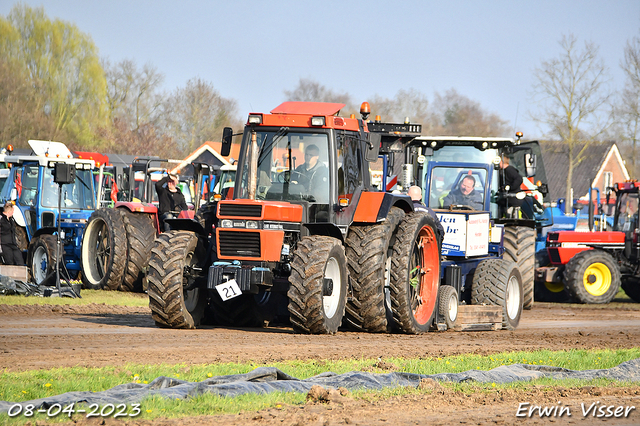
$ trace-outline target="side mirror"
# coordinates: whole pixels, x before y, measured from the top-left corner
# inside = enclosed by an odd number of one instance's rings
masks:
[[[370,162],[374,162],[378,160],[379,149],[381,142],[381,135],[378,133],[368,133],[369,138],[368,142],[370,143],[365,145],[365,157],[366,161]]]
[[[13,201],[17,200],[17,190],[16,188],[12,188],[10,192],[10,200],[14,200]]]
[[[532,153],[526,153],[525,156],[525,169],[526,177],[531,177],[535,176],[537,167],[537,162],[536,155]]]
[[[223,130],[221,150],[220,154],[225,157],[229,155],[231,150],[231,147],[233,131],[231,127],[225,127]]]

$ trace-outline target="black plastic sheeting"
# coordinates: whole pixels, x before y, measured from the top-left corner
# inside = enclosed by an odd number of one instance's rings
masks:
[[[8,276],[0,275],[0,295],[13,295],[36,296],[42,296],[44,291],[44,287],[40,287],[34,284],[25,282],[18,280],[14,280]]]
[[[148,384],[129,383],[101,392],[71,392],[45,398],[22,402],[23,407],[32,403],[36,409],[50,407],[54,404],[65,406],[75,403],[97,404],[103,406],[107,404],[130,404],[137,403],[149,396],[159,396],[167,398],[181,399],[206,393],[232,397],[249,393],[258,394],[266,394],[272,392],[294,392],[307,393],[315,384],[327,388],[343,387],[351,391],[360,389],[375,390],[386,388],[413,386],[417,388],[421,379],[429,378],[442,382],[473,382],[502,384],[518,381],[527,381],[547,377],[555,379],[592,379],[605,378],[618,381],[640,382],[640,357],[608,369],[576,371],[557,367],[520,364],[498,367],[489,371],[472,370],[459,373],[444,373],[429,375],[406,373],[373,374],[366,372],[351,372],[340,375],[328,372],[303,380],[288,375],[273,367],[260,367],[248,373],[209,378],[201,382],[189,382],[167,377],[159,377]],[[0,401],[0,413],[6,413],[15,403]]]

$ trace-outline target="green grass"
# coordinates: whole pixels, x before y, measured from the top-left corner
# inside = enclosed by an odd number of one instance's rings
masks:
[[[608,368],[613,367],[625,361],[640,357],[640,348],[612,350],[586,350],[511,352],[501,353],[488,356],[470,355],[417,359],[388,358],[383,360],[365,359],[345,361],[290,361],[268,364],[300,379],[305,379],[326,371],[332,371],[338,374],[356,370],[384,373],[395,371],[420,374],[453,373],[476,369],[487,370],[503,365],[519,363],[535,365],[548,365],[577,370]],[[161,375],[194,382],[198,382],[214,376],[248,372],[262,365],[251,363],[245,364],[227,363],[223,364],[189,365],[185,364],[170,365],[166,364],[154,365],[130,364],[119,366],[96,368],[77,367],[0,373],[0,400],[18,402],[51,396],[72,391],[102,391],[124,383],[148,383]],[[274,393],[266,395],[246,395],[234,398],[206,395],[177,400],[170,400],[157,397],[149,398],[141,403],[141,418],[172,417],[234,413],[287,405],[298,405],[304,403],[305,395],[298,393]],[[526,389],[534,385],[559,386],[606,386],[614,384],[611,380],[582,381],[576,380],[556,381],[547,378],[528,382],[518,382],[504,385],[488,384],[445,384],[448,388],[466,391],[479,391],[500,388]],[[390,396],[425,392],[414,388],[398,388],[379,391],[357,391],[351,395],[356,398],[383,399]],[[0,422],[20,423],[28,420],[23,416],[12,419],[0,414]],[[614,383],[617,387],[627,384]]]
[[[0,304],[13,305],[76,305],[103,304],[121,306],[132,306],[137,307],[144,306],[148,306],[148,295],[144,293],[136,293],[98,290],[82,290],[80,294],[81,298],[57,297],[41,297],[31,296],[27,297],[20,295],[0,296]]]

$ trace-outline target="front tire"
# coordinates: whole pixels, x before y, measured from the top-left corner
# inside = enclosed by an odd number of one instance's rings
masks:
[[[47,286],[56,285],[56,274],[55,276],[57,240],[56,236],[50,235],[41,235],[31,240],[28,251],[28,263],[33,280],[38,285],[43,285]],[[61,246],[61,251],[64,249]]]
[[[637,277],[626,277],[621,280],[621,286],[627,296],[635,302],[640,304],[640,279]]]
[[[204,315],[207,302],[207,288],[194,287],[196,277],[186,273],[194,266],[205,257],[206,253],[202,244],[194,233],[185,231],[169,231],[162,234],[155,240],[149,263],[148,283],[149,305],[152,312],[152,317],[158,326],[171,328],[194,329],[199,325]]]
[[[334,238],[325,236],[310,236],[301,238],[293,255],[292,270],[289,280],[289,289],[287,294],[289,299],[288,309],[294,332],[310,334],[332,334],[336,333],[342,322],[345,310],[347,286],[347,262],[343,247],[340,241]]]
[[[562,282],[558,283],[552,282],[535,282],[535,300],[542,302],[565,303],[570,301],[570,297],[566,290],[564,285]]]
[[[471,303],[474,305],[480,305],[484,304],[502,306],[502,329],[515,330],[519,324],[521,318],[523,303],[522,279],[517,265],[512,261],[501,259],[489,259],[484,261],[480,262],[473,276],[472,282]]]
[[[410,334],[421,334],[429,331],[434,318],[440,277],[440,256],[437,237],[435,220],[427,212],[412,212],[404,217],[399,226],[396,241],[393,248],[390,288],[391,309],[394,321],[403,332]]]
[[[617,264],[613,257],[605,251],[595,249],[581,252],[577,254],[567,263],[564,273],[564,278],[565,286],[568,292],[574,299],[580,303],[591,304],[603,304],[610,303],[618,292],[621,282],[621,275]]]
[[[459,301],[458,294],[455,288],[449,285],[442,285],[438,291],[438,297],[439,301],[438,306],[438,312],[444,319],[447,330],[453,329],[457,322]]]
[[[126,233],[120,212],[113,209],[99,209],[92,212],[82,237],[81,255],[82,281],[85,289],[98,289],[118,290],[122,281],[127,262],[127,252]]]

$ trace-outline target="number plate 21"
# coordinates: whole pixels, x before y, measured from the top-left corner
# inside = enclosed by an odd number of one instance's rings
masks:
[[[241,295],[242,293],[235,279],[233,279],[221,284],[215,286],[215,287],[223,301],[226,301],[230,299]]]

